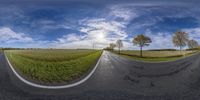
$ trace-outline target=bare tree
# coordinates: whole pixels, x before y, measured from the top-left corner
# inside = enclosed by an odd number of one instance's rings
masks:
[[[197,48],[199,45],[197,41],[193,40],[189,40],[188,42],[188,46],[190,49]]]
[[[146,35],[140,34],[142,35],[137,35],[134,39],[133,37],[133,41],[132,41],[134,45],[138,45],[140,48],[140,56],[143,57],[143,52],[142,51],[144,50],[142,50],[144,46],[149,46],[152,41],[151,41],[150,37],[144,36]]]
[[[174,34],[172,41],[174,45],[175,46],[180,48],[180,52],[182,49],[182,48],[186,46],[189,39],[188,33],[180,31],[178,31],[175,33]]]
[[[116,44],[114,43],[110,43],[109,45],[111,50],[113,51],[116,46]]]
[[[122,39],[121,41],[120,39],[116,41],[116,47],[118,47],[119,51],[119,55],[120,53],[120,51],[123,46]]]

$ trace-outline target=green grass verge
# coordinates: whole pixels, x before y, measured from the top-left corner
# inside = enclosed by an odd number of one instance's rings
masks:
[[[18,71],[25,76],[25,77],[38,82],[43,83],[56,83],[69,82],[80,77],[85,74],[95,65],[101,54],[101,51],[87,50],[12,50],[10,51],[6,51],[6,54],[8,58],[11,63],[15,68]]]
[[[0,49],[0,53],[3,53],[3,51],[4,50]]]
[[[139,54],[139,51],[122,51],[120,55],[121,56],[128,58],[134,59],[135,60],[139,60],[149,62],[162,62],[169,61],[173,61],[186,57],[191,56],[191,55],[196,53],[200,51],[183,51],[182,53],[179,51],[146,51],[142,52],[144,53],[144,56],[142,57],[139,56],[140,52]],[[117,54],[119,53],[117,52],[113,52]]]

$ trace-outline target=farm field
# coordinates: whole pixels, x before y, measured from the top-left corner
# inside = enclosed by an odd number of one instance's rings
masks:
[[[66,50],[62,49],[64,50],[9,50],[5,52],[6,55],[13,66],[16,70],[26,78],[27,78],[33,81],[45,84],[57,84],[70,82],[79,78],[84,75],[95,65],[98,60],[100,56],[102,51],[98,50]]]
[[[0,47],[0,53],[4,52],[3,51]]]
[[[143,57],[140,57],[140,51],[134,50],[123,50],[125,51],[121,51],[121,55],[125,57],[131,58],[133,59],[147,61],[154,62],[167,61],[171,61],[176,60],[181,58],[186,57],[198,52],[197,50],[191,51],[180,51],[182,52],[178,51],[143,51]]]

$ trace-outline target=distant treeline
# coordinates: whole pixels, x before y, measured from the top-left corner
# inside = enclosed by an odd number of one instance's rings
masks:
[[[149,51],[178,51],[175,49],[149,49],[151,50],[146,50]]]
[[[185,49],[188,51],[193,50],[200,50],[200,48],[193,48],[189,49]]]
[[[0,50],[55,50],[53,49],[60,50],[64,50],[66,49],[57,48],[0,48]],[[82,48],[84,49],[77,48],[76,50],[92,50],[90,49],[86,49]],[[65,48],[67,49],[69,48]]]
[[[36,50],[41,49],[43,48],[0,48],[0,50]]]
[[[152,49],[148,50],[144,50],[147,51],[179,51],[181,50],[173,49]],[[195,48],[191,49],[185,49],[186,51],[199,50],[200,50],[200,48]],[[109,48],[108,48],[104,48],[104,50],[113,50]],[[131,50],[125,50],[128,51],[133,51]]]
[[[146,50],[149,51],[180,51],[176,49],[149,49],[151,50]],[[187,51],[196,50],[200,50],[200,48],[193,48],[189,49],[184,49]]]

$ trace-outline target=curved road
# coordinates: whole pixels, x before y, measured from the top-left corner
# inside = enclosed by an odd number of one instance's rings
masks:
[[[118,56],[119,55],[114,54],[104,51],[102,58],[96,70],[92,76],[84,83],[78,86],[72,88],[64,89],[53,90],[43,89],[32,87],[24,83],[17,78],[12,72],[5,59],[4,55],[0,53],[0,100],[199,100],[200,98],[200,54],[194,55],[190,57],[172,62],[156,63],[148,63],[136,61]]]

